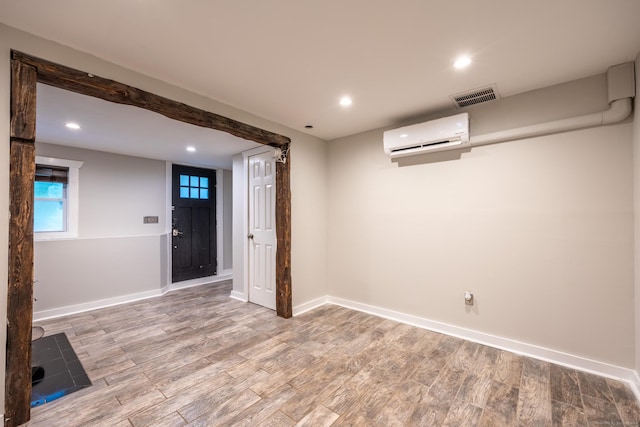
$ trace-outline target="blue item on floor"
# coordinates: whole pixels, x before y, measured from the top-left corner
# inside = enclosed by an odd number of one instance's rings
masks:
[[[31,407],[38,406],[92,385],[68,339],[64,333],[59,333],[54,335],[44,337],[32,342],[32,363],[34,376],[32,386]],[[42,377],[42,371],[38,367],[45,371]]]

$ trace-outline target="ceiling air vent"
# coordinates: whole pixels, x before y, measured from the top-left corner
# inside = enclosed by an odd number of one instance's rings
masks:
[[[496,85],[492,83],[492,85],[450,96],[457,108],[462,108],[498,99],[500,98]]]

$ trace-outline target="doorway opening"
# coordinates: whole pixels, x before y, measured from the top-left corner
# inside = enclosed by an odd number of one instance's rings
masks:
[[[287,154],[291,140],[286,137],[117,82],[12,50],[11,71],[10,168],[9,175],[10,184],[9,205],[10,212],[7,311],[7,338],[5,382],[5,425],[21,425],[30,419],[31,375],[31,334],[33,303],[33,193],[35,170],[36,99],[36,86],[38,82],[113,102],[143,108],[183,122],[226,132],[239,137],[278,148]],[[276,311],[279,316],[287,318],[292,316],[291,285],[291,221],[290,158],[276,164],[276,224],[277,240],[276,263]]]

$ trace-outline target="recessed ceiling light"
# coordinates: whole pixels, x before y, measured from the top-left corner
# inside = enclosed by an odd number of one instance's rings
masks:
[[[189,146],[185,149],[189,152],[195,152],[196,150],[196,148],[192,146]]]
[[[404,133],[405,134],[401,134],[400,137],[401,138],[407,138],[408,136],[408,134]]]
[[[468,56],[460,56],[454,63],[454,67],[458,69],[461,69],[467,67],[471,62],[471,58]]]
[[[352,99],[348,96],[343,96],[340,100],[340,105],[346,107],[346,106],[350,106],[352,103]]]
[[[79,130],[80,128],[79,124],[72,122],[67,122],[65,125],[67,128],[75,130]]]

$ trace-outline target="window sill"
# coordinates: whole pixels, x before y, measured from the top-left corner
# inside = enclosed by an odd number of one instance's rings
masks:
[[[63,240],[75,239],[78,238],[77,233],[67,232],[40,232],[38,233],[34,233],[34,242],[42,241]]]

